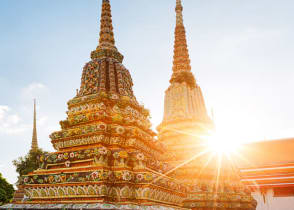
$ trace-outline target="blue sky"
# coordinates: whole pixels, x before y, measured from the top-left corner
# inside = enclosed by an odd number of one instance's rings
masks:
[[[193,71],[204,94],[209,111],[213,108],[217,127],[224,135],[242,142],[281,138],[294,136],[294,101],[293,96],[294,80],[294,22],[294,2],[290,0],[277,1],[273,0],[209,0],[183,0],[184,10],[184,19]],[[53,151],[48,135],[53,131],[59,129],[59,121],[65,119],[66,102],[75,95],[75,91],[79,86],[83,66],[89,59],[90,52],[97,46],[101,2],[96,0],[3,0],[0,4],[0,98],[0,138],[1,142],[0,153],[0,171],[11,182],[16,182],[16,172],[10,161],[27,153],[30,148],[32,129],[33,98],[37,98],[38,108],[38,134],[40,147],[46,150]],[[130,71],[134,81],[134,90],[138,100],[151,110],[153,125],[158,125],[162,119],[164,92],[168,86],[172,68],[173,36],[175,21],[175,0],[112,0],[112,11],[116,44],[120,52],[125,56],[124,64]]]

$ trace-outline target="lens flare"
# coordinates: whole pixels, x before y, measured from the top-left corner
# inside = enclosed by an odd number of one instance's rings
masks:
[[[215,133],[205,138],[206,140],[205,144],[206,144],[208,150],[218,155],[225,155],[230,156],[234,153],[237,153],[239,149],[240,149],[242,145],[241,143],[236,140],[238,139],[231,138],[227,136],[218,134],[219,133]]]

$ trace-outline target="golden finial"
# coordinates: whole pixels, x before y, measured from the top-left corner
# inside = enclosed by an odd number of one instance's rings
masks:
[[[183,8],[181,0],[177,0],[176,5],[176,10],[175,8],[176,14],[176,24],[179,25],[183,25],[183,16],[182,14]]]
[[[100,24],[100,33],[99,44],[96,50],[92,52],[91,57],[92,59],[96,59],[105,58],[109,57],[117,59],[121,63],[123,59],[123,56],[118,52],[116,47],[115,46],[115,41],[114,37],[112,21],[111,8],[110,1],[108,0],[103,0],[102,2],[102,6]]]
[[[111,6],[109,0],[103,0],[102,7],[101,17],[100,22],[100,35],[99,44],[98,48],[102,48],[115,49],[116,51],[114,35],[113,30],[112,19],[111,10]]]
[[[191,86],[195,86],[196,82],[194,77],[191,72],[191,68],[190,61],[187,44],[185,28],[183,22],[183,16],[182,14],[183,8],[181,0],[176,0],[176,9],[175,7],[176,15],[175,40],[174,47],[173,68],[173,73],[172,78],[170,81],[171,83],[175,82],[179,82],[180,83],[185,81],[186,82]]]

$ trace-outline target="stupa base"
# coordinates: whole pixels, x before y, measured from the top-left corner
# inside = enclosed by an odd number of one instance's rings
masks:
[[[72,210],[76,209],[83,210],[81,209],[94,210],[106,210],[104,209],[111,210],[118,210],[116,209],[123,210],[142,210],[140,209],[149,210],[180,210],[183,208],[178,208],[162,206],[149,206],[129,205],[124,205],[104,204],[5,204],[7,205],[0,206],[0,209],[14,210],[27,209],[35,210],[40,209],[49,209],[68,210]]]

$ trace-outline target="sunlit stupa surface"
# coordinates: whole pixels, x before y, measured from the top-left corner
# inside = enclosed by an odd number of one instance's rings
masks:
[[[122,64],[123,58],[115,46],[110,4],[110,0],[103,0],[100,24],[100,34],[99,45],[91,54],[91,61],[84,66],[82,75],[81,84],[76,96],[68,102],[67,118],[60,122],[61,130],[50,134],[51,141],[57,152],[41,157],[42,163],[39,169],[28,175],[21,178],[20,186],[25,195],[24,199],[9,205],[5,208],[56,209],[196,209],[201,210],[220,209],[251,210],[255,209],[256,203],[250,194],[249,190],[241,184],[238,174],[227,156],[217,155],[207,147],[205,136],[209,136],[214,130],[214,124],[207,113],[202,92],[191,71],[185,31],[182,13],[183,9],[181,1],[177,0],[176,7],[176,20],[173,74],[165,98],[164,117],[162,123],[158,127],[158,140],[151,128],[148,110],[138,103],[132,89],[133,83],[130,73]]]
[[[183,202],[184,207],[195,209],[211,209],[215,208],[236,209],[255,209],[255,203],[250,195],[250,191],[240,182],[240,178],[235,167],[230,159],[229,151],[223,147],[219,147],[221,140],[215,134],[215,126],[208,114],[201,89],[191,71],[191,68],[182,13],[183,9],[181,0],[177,0],[176,9],[176,21],[174,51],[173,64],[173,72],[169,87],[165,93],[164,117],[162,123],[157,127],[159,140],[166,145],[167,149],[164,161],[168,162],[173,169],[169,171],[169,175],[183,182],[187,186],[188,192],[187,197]]]

